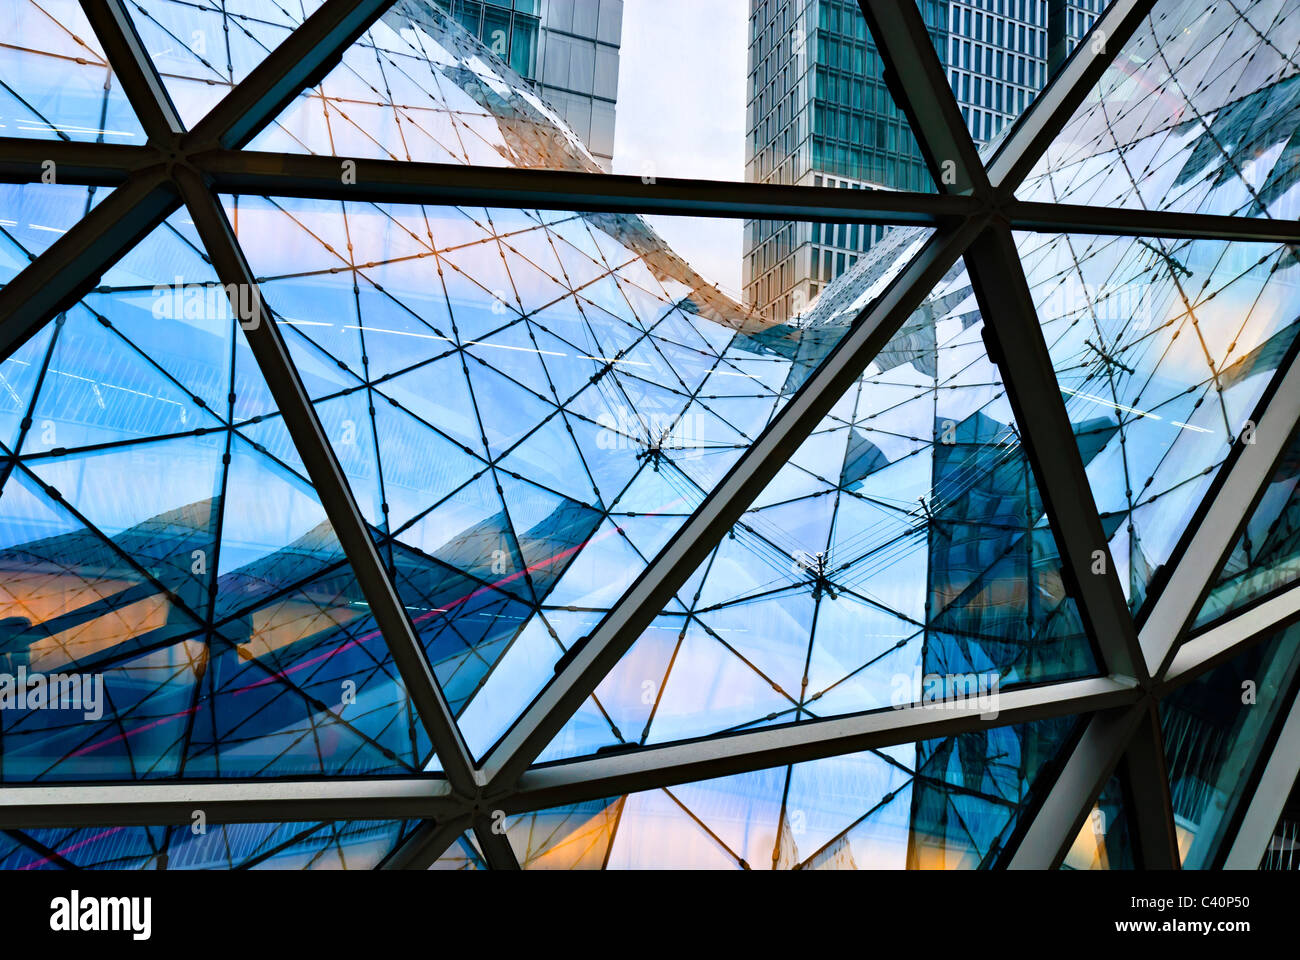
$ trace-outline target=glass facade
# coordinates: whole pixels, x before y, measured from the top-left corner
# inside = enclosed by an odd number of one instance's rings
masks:
[[[1295,700],[1300,632],[1294,625],[1182,688],[1161,703],[1161,718],[1180,854],[1184,868],[1197,869],[1217,866],[1226,852],[1224,840],[1249,795],[1250,776],[1261,756],[1265,755],[1276,727]]]
[[[1294,437],[1220,559],[1185,556],[1178,547],[1294,353],[1300,301],[1294,242],[1258,238],[1297,211],[1295,0],[1201,9],[1159,2],[1031,171],[1017,196],[1077,208],[1230,215],[1227,222],[1146,220],[1099,233],[1016,224],[1007,270],[1024,273],[1051,387],[1027,398],[1024,368],[996,349],[1008,319],[983,310],[977,263],[933,259],[955,233],[947,223],[857,230],[793,220],[748,221],[746,257],[818,243],[818,292],[789,318],[727,296],[678,255],[640,214],[601,212],[602,153],[545,95],[548,33],[617,46],[617,5],[398,1],[224,163],[250,166],[167,212],[23,337],[10,293],[138,188],[139,172],[1,183],[0,190],[0,660],[0,788],[36,799],[51,786],[276,790],[278,784],[440,784],[464,803],[427,702],[435,694],[468,764],[490,779],[520,751],[528,776],[508,781],[499,830],[465,805],[434,850],[421,823],[363,809],[212,825],[203,834],[165,818],[54,827],[4,820],[0,868],[372,868],[408,856],[431,869],[532,868],[996,869],[1017,862],[1097,713],[1156,699],[1182,865],[1218,867],[1297,685],[1297,627],[1252,627],[1229,658],[1196,660],[1204,630],[1291,583]],[[867,189],[861,164],[921,177],[915,140],[879,82],[850,84],[893,119],[883,142],[865,133],[869,111],[815,91],[884,68],[853,3],[754,3],[752,133],[769,145],[758,180]],[[51,146],[145,143],[144,131],[77,4],[22,4],[4,52],[5,135]],[[315,12],[317,4],[142,2],[130,17],[184,124],[198,123]],[[1079,559],[1114,559],[1115,611],[1130,628],[1159,593],[1161,564],[1209,564],[1201,623],[1169,639],[1196,662],[1145,690],[1118,663]],[[923,4],[935,52],[994,47],[992,136],[1046,80],[1043,5]],[[1042,864],[1070,869],[1132,869],[1149,792],[1111,763]],[[405,183],[366,181],[368,160],[411,162],[425,176],[479,176],[475,204]],[[531,168],[553,191],[532,205],[489,193],[509,178],[491,167]],[[226,221],[251,283],[234,284],[201,213]],[[1060,511],[1093,507],[1109,550],[1065,536]],[[1080,487],[1068,505],[1042,462],[1073,443]],[[302,389],[298,408],[268,368],[265,333],[273,330]],[[1044,405],[1069,425],[1052,451],[1033,436]],[[294,165],[341,162],[342,182],[300,181]],[[673,556],[677,578],[652,605],[636,599]],[[604,658],[591,685],[564,689],[588,656]],[[694,526],[724,499],[734,510],[712,535]],[[624,757],[636,776],[581,775]],[[319,481],[335,463],[349,510]],[[174,41],[222,35],[221,56]],[[388,589],[412,645],[382,616]],[[1100,10],[1069,4],[1079,34]],[[756,469],[757,449],[802,416]],[[536,750],[512,747],[532,726]]]
[[[1292,439],[1279,465],[1215,581],[1198,616],[1198,625],[1209,623],[1270,595],[1292,584],[1296,578],[1300,561],[1300,502],[1296,487],[1300,474],[1300,441]]]
[[[549,103],[590,149],[603,169],[609,170],[612,162],[618,79],[618,56],[621,37],[623,0],[512,0],[448,0],[435,0],[440,7],[448,11],[472,35],[523,78],[533,82],[538,93]]]
[[[931,179],[908,125],[886,87],[879,55],[855,0],[751,0],[749,63],[750,95],[746,145],[746,180],[858,189],[932,190]],[[1048,17],[1062,19],[1068,50],[1088,31],[1104,4],[1100,0],[915,0],[975,144],[985,146],[1019,115],[1048,80]],[[829,283],[845,273],[884,232],[883,226],[864,224],[812,224],[801,230],[763,220],[746,224],[744,285],[747,299],[763,315],[780,322],[801,315]]]
[[[1273,835],[1260,867],[1263,870],[1300,870],[1300,789],[1294,787],[1273,830]]]

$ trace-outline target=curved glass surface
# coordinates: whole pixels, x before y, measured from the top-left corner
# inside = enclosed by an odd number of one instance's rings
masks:
[[[218,198],[472,756],[481,761],[832,350],[933,236],[924,228],[885,228],[230,194]],[[932,288],[541,755],[554,763],[714,735],[976,699],[988,712],[971,732],[522,814],[507,821],[510,846],[525,867],[997,867],[1049,781],[1078,718],[1011,724],[996,719],[1000,691],[1053,684],[1102,672],[1060,555],[1097,546],[1058,543],[998,366],[989,360],[971,281],[959,263]],[[361,588],[227,298],[228,294],[184,209],[153,230],[0,365],[0,774],[3,784],[410,775],[439,767]],[[1068,417],[1131,608],[1139,609],[1296,338],[1300,290],[1293,246],[1238,241],[1031,233],[1015,238]],[[565,92],[552,70],[586,61],[554,35],[617,49],[615,3],[588,22],[577,6],[400,0],[252,142],[259,151],[597,172],[614,159],[595,112],[612,67],[592,62],[595,90]],[[1053,202],[1294,219],[1297,194],[1297,0],[1190,6],[1160,0],[1018,194]],[[922,189],[907,130],[875,78],[879,66],[854,3],[826,1],[796,24],[766,0],[751,6],[752,100],[742,118],[751,180],[865,188],[895,161],[893,188]],[[1173,798],[1186,866],[1214,865],[1296,670],[1293,629],[1161,698]],[[0,866],[15,868],[374,867],[415,833],[412,822],[347,822],[4,830]],[[26,0],[0,13],[0,134],[85,141],[140,144],[143,135],[75,2]],[[320,5],[314,0],[140,0],[125,7],[187,126],[197,122]],[[1291,581],[1294,450],[1266,489],[1209,598],[1202,623]],[[0,186],[0,283],[9,283],[109,192],[59,183]],[[1063,865],[1078,869],[1131,867],[1136,824],[1120,777],[1112,778]],[[969,5],[923,3],[923,18],[938,45],[965,50]],[[498,854],[467,831],[439,855],[433,869],[480,869]],[[808,86],[825,109],[785,114],[781,99]],[[974,124],[990,136],[1020,109],[1007,102]],[[806,165],[784,169],[772,151],[789,140]],[[850,78],[866,73],[872,103],[856,103]],[[1247,682],[1267,709],[1238,709]],[[1039,82],[998,81],[1031,100]],[[882,135],[865,143],[867,113]]]

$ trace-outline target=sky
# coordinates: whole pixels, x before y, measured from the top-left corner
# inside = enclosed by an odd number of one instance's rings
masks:
[[[748,0],[625,0],[617,103],[613,172],[621,174],[727,180],[744,180],[744,137]],[[741,286],[741,220],[647,216],[647,220],[696,270],[728,292],[738,296]]]

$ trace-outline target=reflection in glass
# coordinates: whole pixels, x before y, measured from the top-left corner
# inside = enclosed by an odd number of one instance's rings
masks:
[[[1291,705],[1300,657],[1297,646],[1300,627],[1292,626],[1174,692],[1161,702],[1160,709],[1180,851],[1184,869],[1203,869],[1218,866],[1224,857],[1223,841],[1244,798],[1251,771],[1269,753],[1274,725]]]
[[[341,821],[314,823],[201,824],[197,823],[178,826],[68,828],[9,830],[0,839],[0,870],[103,870],[360,869],[374,869],[418,824],[399,821]]]
[[[1197,626],[1210,622],[1294,582],[1300,571],[1300,491],[1296,488],[1300,479],[1300,436],[1296,436],[1283,454],[1282,458],[1224,565],[1218,574],[1197,620]]]
[[[993,866],[1031,798],[1039,771],[1068,735],[1072,720],[1055,720],[864,752],[558,808],[506,818],[507,836],[524,869],[970,869]]]

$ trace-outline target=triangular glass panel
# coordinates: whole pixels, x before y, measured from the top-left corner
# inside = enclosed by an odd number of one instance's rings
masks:
[[[71,0],[13,0],[0,15],[0,30],[5,38],[0,57],[0,126],[5,136],[65,140],[96,143],[145,144],[146,137],[101,46],[78,3]]]
[[[1163,698],[1159,708],[1179,851],[1184,869],[1221,869],[1243,804],[1251,800],[1260,764],[1268,760],[1274,742],[1274,731],[1294,702],[1295,681],[1300,672],[1300,628],[1292,624]]]
[[[125,6],[137,32],[185,126],[192,129],[237,83],[243,80],[301,24],[312,8],[294,0],[264,0],[198,4],[181,0],[134,0]]]
[[[1122,584],[1133,610],[1142,606],[1156,569],[1167,562],[1235,443],[1249,442],[1256,405],[1300,328],[1300,262],[1286,245],[1199,240],[1173,240],[1101,236],[1019,234],[1020,252],[1048,348]]]
[[[1196,619],[1197,627],[1221,618],[1292,583],[1300,572],[1300,435],[1296,435],[1283,453],[1281,461],[1267,485],[1258,504],[1246,520],[1245,525],[1223,567],[1213,580],[1209,594]]]
[[[1128,812],[1129,799],[1127,779],[1122,770],[1117,770],[1107,781],[1097,801],[1085,819],[1075,840],[1059,868],[1070,870],[1133,870],[1136,865],[1133,835],[1129,827],[1130,819]]]
[[[1300,67],[1292,53],[1300,44],[1300,10],[1293,0],[1245,4],[1189,4],[1176,0],[1158,0],[1017,191],[1020,199],[1075,204],[1295,220],[1300,210]]]

